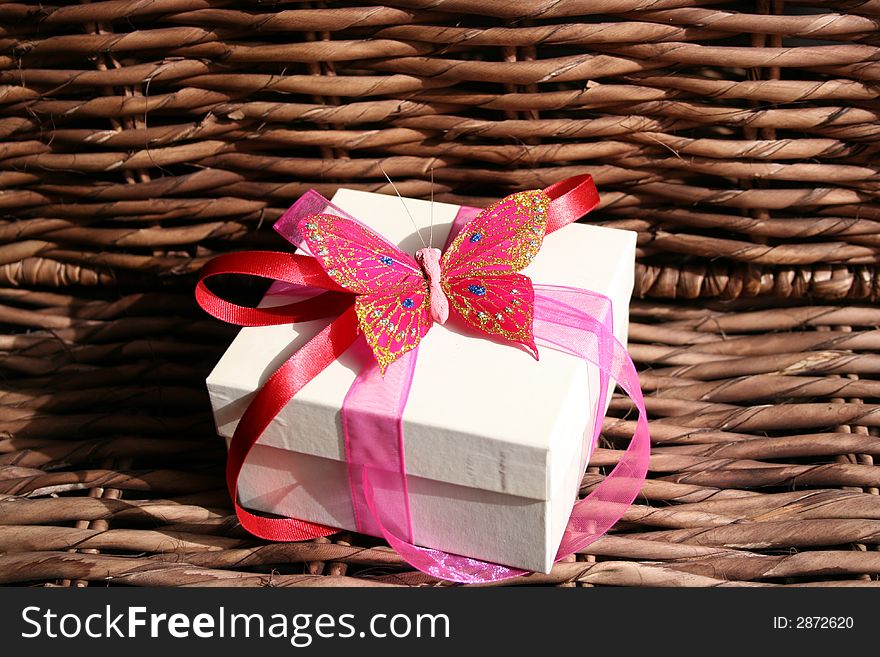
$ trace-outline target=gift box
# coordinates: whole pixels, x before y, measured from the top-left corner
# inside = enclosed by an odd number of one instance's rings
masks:
[[[462,322],[435,325],[421,342],[412,385],[402,416],[405,439],[404,455],[413,544],[532,571],[550,571],[592,449],[591,439],[599,396],[599,369],[561,351],[542,348],[539,359],[522,349],[480,336]],[[352,506],[340,409],[362,363],[351,348],[304,386],[267,427],[249,455],[238,480],[239,499],[243,507],[349,530],[365,531]],[[625,344],[633,280],[636,233],[573,223],[545,237],[540,252],[522,273],[539,283],[586,289],[605,295],[612,301],[614,335]],[[218,433],[228,440],[255,393],[280,364],[328,324],[329,320],[242,328],[207,380]],[[443,244],[461,207],[340,188],[331,202],[410,254],[429,238],[428,217],[433,216],[433,245]],[[298,296],[276,284],[263,299],[262,307],[288,304]],[[417,233],[408,215],[422,228]]]

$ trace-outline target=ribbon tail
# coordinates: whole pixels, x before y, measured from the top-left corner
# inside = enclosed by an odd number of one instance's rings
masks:
[[[601,295],[573,288],[536,286],[535,333],[539,344],[577,356],[605,371],[632,400],[638,411],[636,429],[627,449],[615,468],[587,497],[575,503],[557,555],[557,560],[581,549],[607,532],[622,516],[641,490],[647,473],[650,456],[650,439],[645,406],[636,369],[628,353],[612,332],[609,324],[603,323],[600,307],[609,301]],[[593,435],[594,444],[600,430],[608,379],[602,382]]]
[[[270,518],[252,514],[239,504],[237,491],[239,475],[249,453],[260,436],[278,413],[306,384],[350,347],[357,335],[357,317],[352,306],[293,354],[266,382],[257,392],[237,425],[229,446],[226,474],[227,485],[239,520],[247,531],[261,538],[276,541],[296,541],[324,536],[339,531],[333,528],[292,518]]]

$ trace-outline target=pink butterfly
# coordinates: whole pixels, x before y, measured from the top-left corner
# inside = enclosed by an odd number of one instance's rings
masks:
[[[360,328],[373,352],[383,374],[389,365],[416,346],[435,322],[445,323],[450,307],[470,325],[478,330],[523,345],[537,357],[533,328],[534,294],[530,278],[518,273],[532,261],[540,249],[545,232],[550,197],[540,189],[513,194],[485,209],[462,229],[445,253],[430,247],[420,249],[412,257],[356,221],[328,214],[315,214],[302,219],[298,228],[311,252],[336,283],[357,295],[355,306]]]

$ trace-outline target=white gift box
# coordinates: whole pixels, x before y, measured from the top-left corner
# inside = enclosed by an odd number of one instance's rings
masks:
[[[599,377],[597,369],[572,356],[541,347],[539,362],[522,349],[486,338],[454,323],[433,326],[421,343],[413,383],[404,414],[405,456],[414,543],[423,546],[533,571],[550,571],[588,459]],[[271,423],[251,452],[239,478],[239,496],[244,507],[355,531],[340,418],[341,403],[356,375],[353,363],[344,355],[308,383]],[[545,237],[540,253],[524,272],[536,283],[584,288],[603,294],[612,300],[614,333],[625,344],[633,280],[636,233],[574,223]],[[330,321],[323,320],[291,325],[243,328],[207,379],[218,434],[229,439],[255,390],[296,350]],[[399,198],[341,188],[331,201],[410,253],[423,246]],[[433,203],[433,245],[443,245],[459,207],[451,204]],[[406,198],[405,202],[427,242],[430,203]],[[288,304],[291,299],[268,294],[263,305]]]

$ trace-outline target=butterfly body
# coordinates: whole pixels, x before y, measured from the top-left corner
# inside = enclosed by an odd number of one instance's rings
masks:
[[[389,365],[416,346],[435,322],[445,323],[452,310],[475,329],[522,345],[537,357],[532,325],[534,296],[530,279],[520,273],[538,253],[546,228],[546,213],[551,199],[542,190],[535,190],[511,195],[492,205],[463,227],[445,252],[429,247],[418,250],[413,258],[357,221],[328,214],[311,215],[301,222],[300,229],[309,248],[326,272],[337,284],[356,294],[355,307],[360,328],[373,352],[383,373]]]
[[[420,265],[428,283],[430,298],[429,308],[433,321],[442,325],[447,321],[449,314],[449,302],[446,296],[441,283],[441,268],[440,264],[441,250],[430,247],[426,247],[416,252],[415,257]]]

